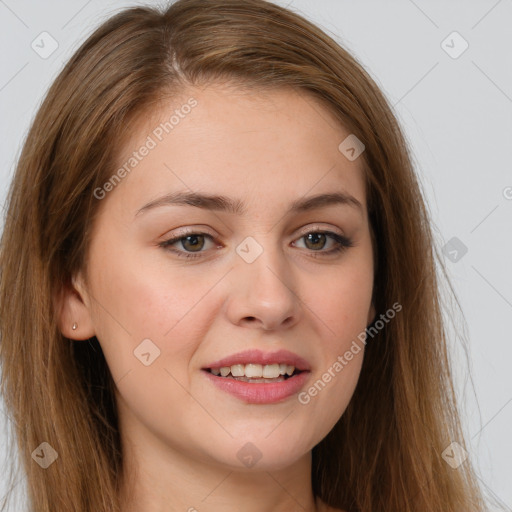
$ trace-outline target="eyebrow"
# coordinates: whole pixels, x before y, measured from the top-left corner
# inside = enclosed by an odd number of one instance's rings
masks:
[[[187,205],[207,210],[220,211],[238,215],[243,215],[247,212],[244,203],[240,200],[218,195],[212,195],[190,192],[173,192],[151,201],[138,210],[135,215],[136,217],[148,210],[167,205]],[[357,209],[363,214],[363,206],[356,198],[345,192],[336,192],[334,193],[321,194],[299,199],[291,203],[289,210],[292,213],[299,213],[333,205],[344,205]]]

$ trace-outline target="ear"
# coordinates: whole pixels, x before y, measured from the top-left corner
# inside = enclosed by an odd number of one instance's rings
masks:
[[[77,340],[86,340],[94,336],[95,332],[90,311],[90,301],[81,274],[72,277],[71,283],[61,289],[59,297],[56,298],[56,309],[60,331],[66,338]],[[76,329],[71,328],[76,324]]]

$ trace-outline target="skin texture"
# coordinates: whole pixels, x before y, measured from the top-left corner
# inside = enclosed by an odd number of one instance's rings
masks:
[[[312,371],[303,390],[307,390],[351,345],[376,315],[371,302],[373,282],[373,261],[363,173],[358,160],[349,161],[337,147],[350,134],[312,97],[288,89],[245,92],[217,84],[188,90],[161,105],[133,129],[133,135],[120,154],[119,166],[146,141],[149,134],[192,96],[198,103],[103,200],[93,233],[87,279],[80,273],[73,280],[75,290],[65,294],[61,310],[62,334],[79,342],[95,335],[100,343],[116,385],[124,461],[123,511],[182,511],[333,511],[314,497],[310,485],[312,448],[325,437],[346,409],[359,377],[364,348],[305,406],[295,396],[274,404],[249,404],[213,386],[201,370],[211,362],[246,349],[289,350],[308,360]],[[167,205],[135,214],[147,202],[173,191],[197,192],[224,195],[244,201],[247,211],[243,216],[184,205]],[[332,205],[298,214],[288,212],[290,202],[307,196],[338,191],[349,193],[363,205],[361,210],[345,205]],[[190,261],[157,244],[183,232],[183,227],[212,236],[173,243],[174,250],[201,255]],[[321,256],[338,244],[333,238],[308,239],[305,234],[331,231],[349,237],[354,245],[338,253]],[[235,250],[250,235],[264,250],[253,263],[247,263]],[[133,351],[148,337],[161,352],[149,366],[142,364]],[[262,457],[249,469],[236,456],[248,441],[256,447]]]

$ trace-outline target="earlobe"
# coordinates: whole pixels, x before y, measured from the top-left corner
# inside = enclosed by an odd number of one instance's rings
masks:
[[[55,304],[60,330],[63,336],[76,340],[85,340],[94,336],[95,334],[90,311],[89,302],[85,300],[87,296],[79,276],[77,279],[73,278],[71,283],[64,287],[60,292],[60,296],[56,299]]]

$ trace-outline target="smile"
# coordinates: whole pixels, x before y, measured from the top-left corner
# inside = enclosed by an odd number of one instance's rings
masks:
[[[311,375],[311,371],[296,371],[289,375],[280,375],[276,378],[265,378],[233,377],[230,372],[228,376],[216,375],[207,369],[201,372],[218,390],[231,395],[245,403],[254,404],[272,404],[284,401],[300,392],[305,386]]]
[[[209,369],[212,374],[218,376],[235,379],[240,381],[249,382],[280,382],[292,376],[296,371],[295,367],[285,363],[264,365],[255,363],[249,363],[247,364],[237,364],[230,366],[225,366],[218,368],[213,368]]]
[[[311,367],[308,361],[299,355],[287,350],[279,350],[271,352],[266,352],[256,349],[250,349],[226,357],[220,360],[213,361],[203,367],[201,372],[215,388],[233,396],[246,403],[257,404],[270,404],[284,401],[295,394],[299,393],[311,376]]]

